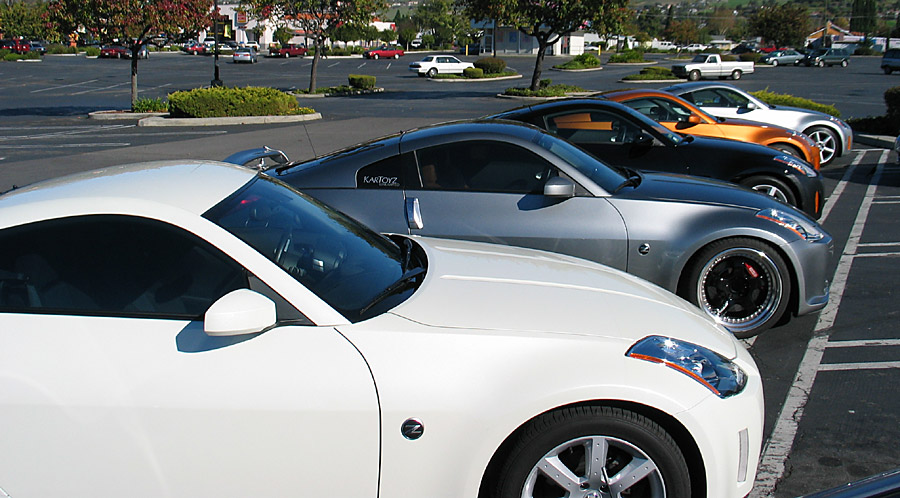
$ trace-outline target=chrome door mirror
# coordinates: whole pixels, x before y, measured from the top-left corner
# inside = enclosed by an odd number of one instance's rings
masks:
[[[543,191],[544,196],[558,198],[570,198],[575,196],[575,185],[570,179],[557,176],[551,178],[545,183]]]

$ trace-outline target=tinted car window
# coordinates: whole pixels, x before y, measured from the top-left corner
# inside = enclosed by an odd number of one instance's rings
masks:
[[[544,184],[553,171],[552,165],[537,155],[519,146],[503,142],[489,141],[464,141],[424,148],[416,151],[421,188],[435,190],[467,190],[487,192],[541,193]]]
[[[705,105],[719,107],[726,107],[739,108],[744,107],[750,102],[747,98],[737,93],[714,89],[701,89],[682,96],[696,105],[701,107]]]
[[[628,106],[649,117],[657,121],[677,121],[681,122],[686,121],[692,115],[692,111],[680,104],[666,99],[654,98],[638,98],[623,103]]]
[[[13,311],[122,316],[145,316],[198,319],[212,303],[232,290],[247,287],[247,275],[239,265],[206,242],[182,230],[158,221],[126,216],[96,215],[46,221],[0,231],[0,310]]]
[[[357,174],[357,185],[360,188],[375,189],[397,189],[401,188],[401,179],[402,169],[400,157],[395,155],[364,167],[359,170]]]

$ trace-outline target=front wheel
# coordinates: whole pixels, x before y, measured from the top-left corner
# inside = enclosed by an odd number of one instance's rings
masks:
[[[773,67],[777,67],[779,64],[778,60],[777,59],[773,59],[771,62],[771,64]]]
[[[824,166],[831,162],[836,157],[838,150],[838,137],[836,133],[830,129],[823,126],[817,126],[804,131],[816,143],[820,150],[820,165]]]
[[[784,181],[776,178],[764,176],[754,176],[741,180],[740,184],[751,189],[770,196],[777,199],[782,202],[799,208],[796,198],[793,192]]]
[[[847,60],[843,60],[840,62],[840,66],[842,67],[846,67],[848,66],[848,62]]]
[[[700,71],[696,70],[693,70],[689,72],[688,76],[688,80],[691,81],[698,81],[700,78]]]
[[[672,437],[663,428],[648,418],[626,409],[594,406],[566,408],[544,414],[529,422],[513,445],[497,476],[491,497],[496,498],[545,498],[565,496],[597,497],[674,498],[689,498],[691,494],[690,476],[684,455]]]
[[[291,55],[287,52],[284,52],[283,55],[284,58],[289,58],[290,56]]]
[[[728,329],[738,338],[752,337],[773,326],[781,319],[787,308],[791,293],[791,277],[787,266],[780,254],[772,247],[762,241],[746,238],[732,238],[717,241],[707,246],[692,259],[682,283],[682,295],[695,304],[703,311]]]
[[[378,54],[375,54],[371,57],[376,60],[380,58]]]
[[[437,69],[435,68],[430,68],[427,72],[427,76],[430,78],[434,78],[438,73]]]
[[[734,80],[740,80],[742,76],[742,71],[738,69],[736,69],[732,72],[731,77]]]
[[[883,68],[884,74],[888,75],[892,74],[892,68],[889,67],[885,67]]]
[[[400,55],[398,54],[394,54],[393,58],[395,59],[399,59]]]

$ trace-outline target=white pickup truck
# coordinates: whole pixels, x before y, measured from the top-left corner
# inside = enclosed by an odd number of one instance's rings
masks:
[[[672,72],[679,77],[686,78],[691,81],[695,81],[701,78],[710,78],[715,77],[724,78],[729,76],[736,81],[741,78],[743,74],[754,73],[754,63],[750,61],[722,61],[718,54],[699,54],[694,57],[690,63],[684,64],[677,64],[672,66]]]

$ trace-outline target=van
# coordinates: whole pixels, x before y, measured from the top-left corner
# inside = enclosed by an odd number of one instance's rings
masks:
[[[849,63],[850,52],[846,49],[829,48],[825,49],[817,49],[806,55],[802,62],[807,66],[816,66],[818,67],[838,65],[845,68]]]
[[[885,74],[890,75],[895,70],[900,70],[900,49],[887,49],[882,58],[881,67]]]

